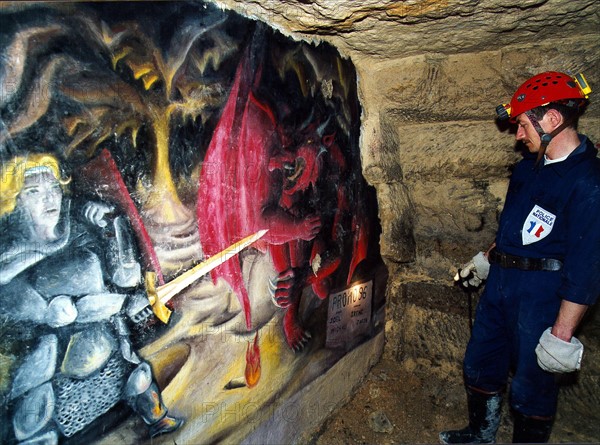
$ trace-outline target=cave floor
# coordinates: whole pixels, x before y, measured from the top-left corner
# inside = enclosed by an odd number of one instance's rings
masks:
[[[349,401],[330,416],[320,430],[309,440],[308,445],[395,444],[438,443],[438,432],[445,429],[456,429],[465,426],[467,417],[466,402],[461,381],[454,372],[450,378],[441,377],[439,372],[428,372],[427,367],[411,361],[399,362],[384,355],[359,386]],[[580,410],[562,395],[550,443],[598,443],[600,439],[600,426],[594,413],[584,417]],[[512,421],[505,403],[501,425],[497,437],[498,443],[510,443],[512,433]]]

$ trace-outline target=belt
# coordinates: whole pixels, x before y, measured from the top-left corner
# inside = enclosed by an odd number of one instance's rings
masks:
[[[512,255],[499,252],[494,248],[489,254],[488,258],[490,263],[499,265],[504,268],[515,268],[528,271],[560,271],[563,265],[561,260],[549,258],[529,258]]]

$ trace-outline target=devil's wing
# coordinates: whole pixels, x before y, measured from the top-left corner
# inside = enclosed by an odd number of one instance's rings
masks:
[[[237,70],[231,91],[213,135],[203,162],[199,182],[197,213],[199,233],[203,251],[206,256],[212,256],[233,243],[259,230],[269,228],[263,227],[261,215],[263,204],[268,200],[269,192],[268,154],[276,135],[275,119],[269,107],[257,100],[251,90],[251,84],[255,81],[254,76],[248,74],[243,58]],[[249,298],[244,284],[239,260],[235,258],[228,261],[211,272],[214,282],[220,277],[225,279],[236,294],[244,310],[248,329],[252,328]]]

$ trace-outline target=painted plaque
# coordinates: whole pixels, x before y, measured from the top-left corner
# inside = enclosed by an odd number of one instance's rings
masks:
[[[343,347],[354,344],[364,335],[368,333],[370,328],[373,288],[373,281],[370,281],[356,284],[339,292],[333,293],[329,296],[328,314],[327,321],[327,334],[326,343],[327,347]]]

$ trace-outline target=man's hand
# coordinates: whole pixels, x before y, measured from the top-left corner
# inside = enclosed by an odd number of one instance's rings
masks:
[[[535,350],[537,357],[537,361],[539,366],[546,371],[554,373],[566,373],[575,371],[580,369],[583,352],[584,349],[582,344],[574,335],[569,342],[560,339],[551,333],[552,328],[548,328],[542,335]]]
[[[465,264],[459,269],[454,278],[454,282],[459,282],[463,287],[475,289],[479,287],[484,280],[488,277],[490,266],[490,264],[483,252],[480,252],[472,258],[469,262]]]

